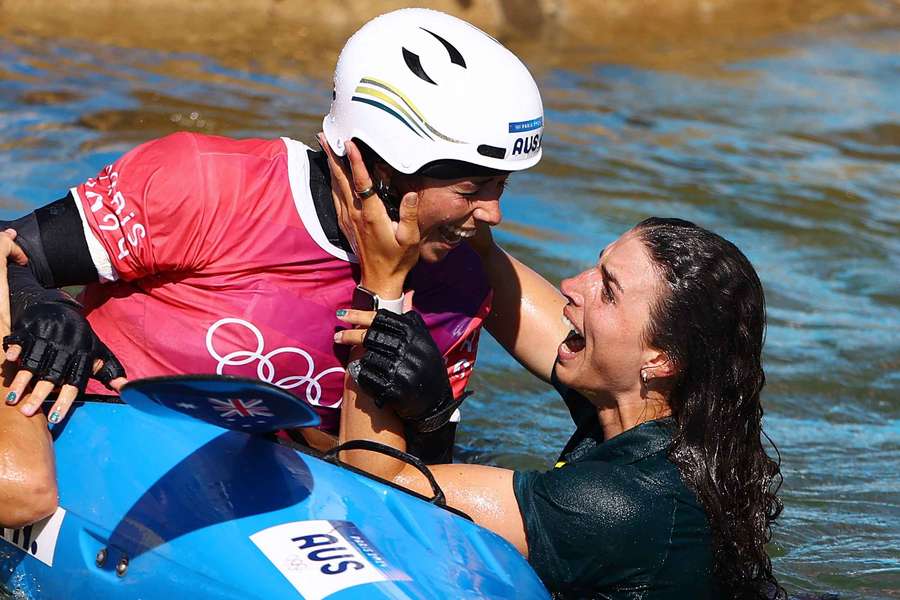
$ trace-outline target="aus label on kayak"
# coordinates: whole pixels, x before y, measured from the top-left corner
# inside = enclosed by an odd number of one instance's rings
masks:
[[[409,580],[409,576],[400,570],[391,566],[385,558],[351,521],[312,520],[292,522],[265,529],[249,537],[304,598],[311,600],[319,600],[344,589],[364,584],[386,581]]]
[[[3,528],[0,532],[0,537],[6,542],[13,545],[29,554],[48,566],[52,567],[59,533],[66,513],[65,509],[59,507],[53,515],[43,520],[19,529]]]

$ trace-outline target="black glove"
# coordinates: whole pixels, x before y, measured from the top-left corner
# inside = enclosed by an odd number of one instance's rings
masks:
[[[377,406],[390,405],[401,419],[416,432],[431,432],[445,425],[462,400],[454,399],[442,356],[420,315],[413,311],[400,315],[383,309],[378,311],[362,343],[367,350],[357,365],[352,366],[351,373],[364,391],[371,395]]]
[[[11,334],[3,339],[4,350],[11,345],[20,345],[22,349],[19,360],[20,368],[32,372],[36,379],[49,381],[57,385],[70,384],[83,391],[90,376],[95,358],[105,363],[95,377],[108,387],[113,379],[125,376],[125,371],[121,364],[95,334],[74,301],[52,301],[35,303],[26,307],[14,322]]]

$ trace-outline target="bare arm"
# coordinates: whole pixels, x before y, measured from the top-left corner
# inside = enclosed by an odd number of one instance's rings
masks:
[[[18,528],[39,520],[53,513],[57,506],[58,500],[52,442],[43,413],[39,412],[32,416],[25,416],[15,407],[3,402],[0,406],[0,527]],[[8,256],[15,260],[17,251],[10,238],[6,237],[0,240],[3,245],[0,257],[0,337],[8,335],[10,323],[9,292],[7,283],[6,262]],[[5,382],[0,388],[0,394],[5,399],[9,392],[8,383],[12,376],[11,369],[5,369],[3,376]]]
[[[523,521],[513,489],[513,471],[480,465],[448,464],[429,467],[446,496],[447,504],[468,514],[479,524],[502,536],[527,557],[528,551]],[[390,409],[378,409],[369,396],[348,376],[345,381],[345,392],[341,416],[341,442],[356,439],[375,440],[405,451],[406,447],[402,423]],[[427,496],[432,494],[430,486],[422,474],[410,465],[385,456],[363,451],[347,451],[342,454],[342,460],[377,476]]]
[[[513,471],[489,466],[466,464],[446,464],[430,466],[433,475],[445,493],[448,505],[461,510],[471,516],[476,523],[500,535],[514,546],[523,556],[528,557],[528,548],[523,521],[513,489]],[[419,472],[407,466],[392,479],[395,483],[425,495],[431,495],[430,487]]]
[[[30,417],[23,415],[16,407],[1,403],[0,408],[0,527],[18,528],[39,520],[52,514],[57,506],[58,498],[52,442],[45,417],[41,411]],[[7,395],[8,388],[0,385],[0,394]]]
[[[492,310],[486,322],[487,329],[498,342],[529,371],[546,381],[550,380],[558,346],[569,332],[561,319],[566,300],[555,287],[540,275],[504,251],[491,240],[489,244],[485,243],[473,244],[480,256],[494,293]],[[486,232],[479,232],[480,237]]]
[[[348,373],[345,377],[344,391],[340,419],[338,443],[342,444],[351,440],[368,440],[377,442],[406,451],[403,423],[391,411],[379,409],[369,395],[364,394]],[[384,455],[367,451],[348,451],[343,454],[343,460],[366,471],[388,480],[392,479],[394,474],[399,472],[406,464]],[[355,347],[351,355],[351,359],[357,359],[362,353],[362,347]]]

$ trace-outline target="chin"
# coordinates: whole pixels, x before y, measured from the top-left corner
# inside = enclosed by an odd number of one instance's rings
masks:
[[[567,365],[558,362],[555,367],[556,376],[559,382],[567,387],[571,387],[575,374],[572,369],[567,368]]]
[[[555,370],[557,379],[562,384],[583,394],[585,374],[583,371],[583,366],[578,358],[562,362],[557,362]]]

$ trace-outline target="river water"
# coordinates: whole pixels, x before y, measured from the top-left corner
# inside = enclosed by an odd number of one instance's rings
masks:
[[[900,598],[900,164],[900,38],[896,5],[888,2],[871,11],[839,11],[791,26],[747,27],[724,22],[696,30],[609,28],[592,40],[549,35],[509,39],[537,75],[546,106],[545,158],[535,170],[514,176],[503,203],[505,220],[496,236],[503,245],[554,281],[585,268],[604,244],[647,215],[678,216],[706,225],[737,243],[755,264],[766,287],[768,306],[766,426],[783,457],[785,511],[771,549],[777,574],[790,592],[834,592],[842,598]],[[138,142],[181,129],[237,136],[290,136],[311,142],[331,99],[328,75],[337,52],[333,40],[293,66],[288,55],[266,62],[219,32],[210,33],[210,51],[171,50],[162,45],[52,35],[10,22],[0,24],[0,218],[16,217],[54,198]],[[463,459],[508,467],[548,467],[571,430],[563,404],[487,339],[483,343],[459,439]]]

